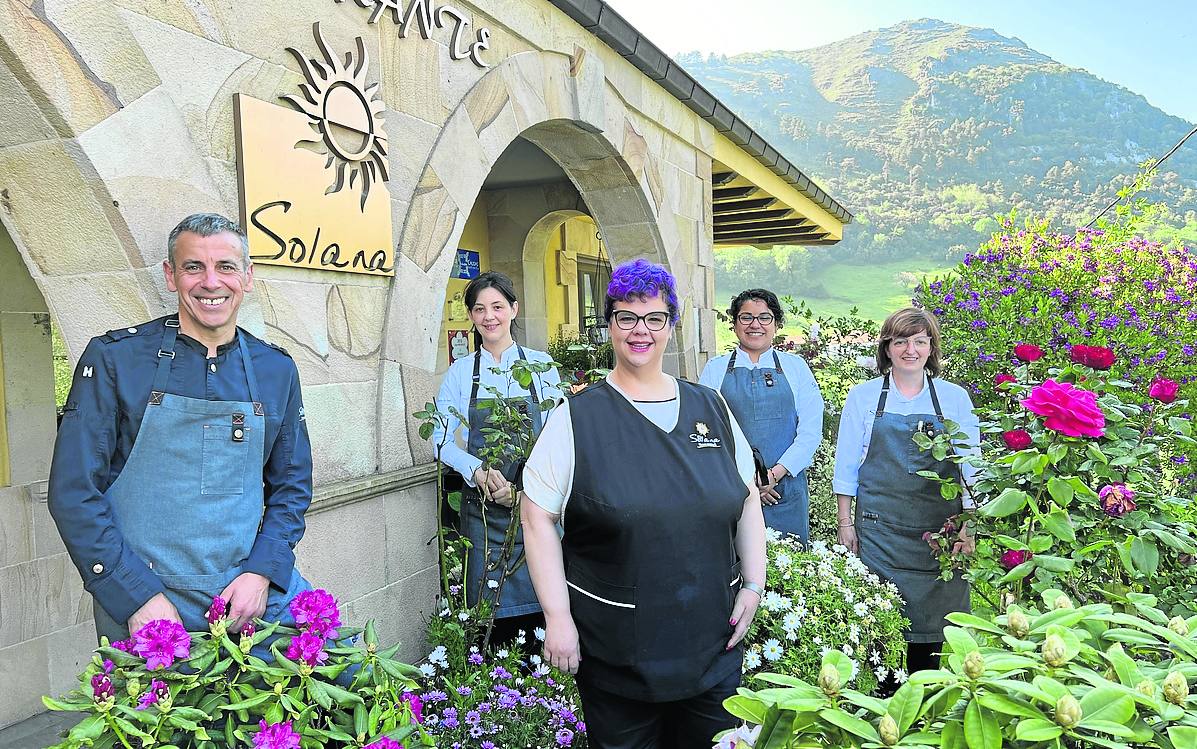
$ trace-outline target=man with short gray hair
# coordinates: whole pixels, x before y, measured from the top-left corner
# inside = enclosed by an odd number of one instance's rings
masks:
[[[191,632],[208,628],[205,616],[215,596],[225,600],[234,633],[255,617],[290,622],[287,602],[310,586],[295,567],[294,548],[305,532],[304,514],[311,500],[312,466],[297,369],[287,352],[237,327],[237,312],[254,281],[245,232],[238,224],[216,213],[187,216],[169,235],[163,270],[168,289],[178,296],[178,313],[93,338],[79,360],[56,442],[48,493],[49,508],[87,590],[94,596],[97,633],[114,641],[125,638],[151,620],[180,620]]]

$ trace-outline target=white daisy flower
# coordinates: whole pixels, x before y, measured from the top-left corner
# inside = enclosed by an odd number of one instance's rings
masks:
[[[538,665],[543,661],[540,655],[534,654],[530,656],[530,662],[534,665]]]
[[[776,541],[780,540],[781,536],[780,532],[770,527],[766,527],[766,541]]]
[[[534,676],[539,677],[547,676],[550,672],[550,668],[544,664],[540,664],[534,671]]]
[[[888,676],[889,672],[887,668],[883,666],[878,666],[875,670],[876,676],[879,682],[884,682]]]
[[[445,608],[441,610],[440,615],[441,617],[445,617],[449,616],[450,612],[449,608]]]
[[[464,610],[458,613],[457,618],[461,621],[467,621],[470,617],[468,612]]]
[[[791,629],[785,629],[784,632],[785,637],[787,640],[793,642],[798,640],[798,634],[797,630]]]
[[[779,568],[784,569],[789,567],[792,563],[792,558],[787,554],[778,554],[775,560],[775,565]]]
[[[534,635],[536,639],[543,642],[545,638],[546,634],[545,629],[537,626],[534,630]]]
[[[898,668],[894,672],[895,679],[900,683],[905,683],[908,678],[908,674],[904,669]]]
[[[433,664],[429,663],[425,663],[418,668],[425,677],[431,677],[435,676],[436,672],[436,668]]]
[[[503,659],[507,658],[510,652],[506,649],[501,649],[497,651],[498,658]]]
[[[862,617],[867,616],[869,612],[869,607],[867,603],[863,602],[859,602],[853,605],[853,609],[857,617]]]
[[[841,649],[844,654],[851,658],[854,654],[854,650],[851,645],[845,644]]]
[[[876,650],[872,650],[869,657],[870,662],[876,665],[880,665],[881,661],[881,654]]]
[[[520,629],[517,634],[515,640],[517,644],[524,644],[526,641],[526,634],[524,630]]]
[[[745,652],[744,659],[744,667],[748,669],[758,669],[761,665],[762,661],[760,652],[754,647]]]
[[[771,638],[765,641],[762,649],[762,653],[765,658],[770,661],[778,661],[784,654],[784,650],[779,640]]]
[[[792,610],[787,612],[783,619],[782,625],[784,629],[796,629],[801,626],[802,616],[798,611]]]

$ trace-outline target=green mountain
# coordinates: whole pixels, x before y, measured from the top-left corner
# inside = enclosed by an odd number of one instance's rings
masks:
[[[1139,95],[1080,69],[1062,65],[1021,42],[989,30],[924,19],[858,35],[815,49],[723,56],[686,53],[678,58],[693,75],[857,215],[840,245],[801,252],[855,263],[875,263],[917,258],[951,263],[986,239],[998,226],[992,215],[1016,208],[1021,215],[1045,216],[1062,229],[1085,223],[1110,201],[1143,160],[1161,155],[1193,126],[1159,110]],[[1197,237],[1197,141],[1190,142],[1164,164],[1154,189],[1172,210],[1167,219],[1185,236]]]

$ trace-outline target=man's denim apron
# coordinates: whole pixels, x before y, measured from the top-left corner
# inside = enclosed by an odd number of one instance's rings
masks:
[[[469,551],[466,584],[467,600],[472,604],[477,601],[480,587],[483,597],[494,602],[494,591],[489,585],[490,581],[498,582],[502,570],[485,568],[498,561],[503,542],[512,520],[511,509],[492,502],[485,506],[485,524],[482,515],[482,498],[479,490],[467,486],[464,491],[461,512],[462,532],[474,545]],[[496,617],[503,618],[540,612],[541,608],[531,581],[526,561],[520,561],[519,567],[503,582],[501,598],[495,612]],[[491,409],[479,406],[480,367],[481,351],[475,353],[468,411],[469,427],[467,451],[477,457],[485,446],[485,436],[482,430],[490,427],[487,422]],[[534,374],[527,396],[507,399],[525,403],[532,423],[533,436],[538,435],[543,425]],[[525,557],[522,530],[518,529],[508,567]],[[501,471],[508,481],[516,482],[523,463],[502,466]],[[517,345],[518,359],[527,360],[524,350]],[[489,565],[484,558],[484,549],[490,560]],[[483,401],[494,398],[484,394]]]
[[[930,437],[947,430],[932,377],[927,378],[935,413],[902,415],[884,412],[891,381],[886,374],[882,387],[866,458],[860,467],[855,519],[861,560],[883,579],[894,582],[905,601],[904,615],[912,622],[905,640],[915,643],[942,643],[946,614],[956,611],[969,611],[969,586],[958,571],[950,582],[939,579],[940,565],[921,535],[928,531],[938,531],[948,517],[962,512],[962,500],[945,501],[940,495],[939,484],[916,474],[921,470],[933,471],[941,476],[958,475],[958,467],[949,460],[936,460],[930,451],[921,450],[912,439],[919,430]]]
[[[735,368],[738,351],[732,351],[720,391],[750,445],[759,451],[768,469],[777,464],[783,454],[792,445],[797,434],[799,419],[791,386],[782,368],[777,352],[773,351],[774,367]],[[775,487],[781,499],[776,505],[762,504],[766,527],[799,536],[804,544],[809,540],[809,492],[806,474],[804,469],[795,476],[785,476]]]
[[[188,631],[207,631],[205,615],[213,599],[238,575],[254,544],[264,512],[263,482],[265,415],[244,334],[237,334],[251,402],[211,401],[185,397],[166,392],[179,324],[173,317],[167,321],[152,391],[134,445],[126,464],[105,495],[122,538],[158,576]],[[294,623],[287,605],[296,594],[311,587],[295,567],[286,592],[271,586],[263,620]],[[97,634],[115,641],[129,636],[127,623],[114,621],[99,604],[95,608]]]

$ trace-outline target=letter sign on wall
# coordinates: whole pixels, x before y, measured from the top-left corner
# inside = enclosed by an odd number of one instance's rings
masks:
[[[234,98],[241,220],[247,232],[253,262],[389,276],[395,274],[390,200],[385,183],[387,176],[386,138],[381,114],[384,104],[376,96],[380,84],[366,82],[369,60],[360,36],[356,42],[356,54],[338,55],[331,50],[315,23],[312,30],[323,60],[309,59],[294,48],[287,49],[297,60],[306,82],[300,86],[301,94],[282,97],[293,109],[238,94]]]

